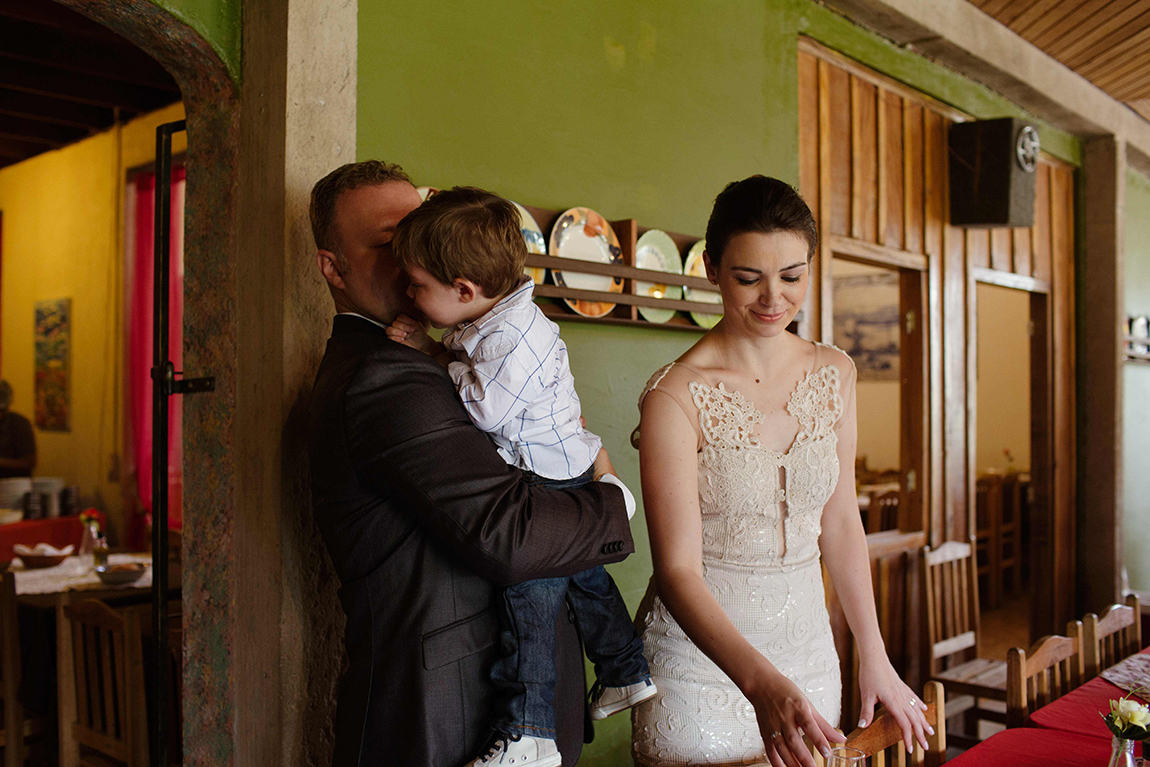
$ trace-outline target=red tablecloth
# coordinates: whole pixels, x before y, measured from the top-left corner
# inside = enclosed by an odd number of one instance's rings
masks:
[[[1032,726],[1101,738],[1109,740],[1111,734],[1099,714],[1108,714],[1110,701],[1125,695],[1125,691],[1100,676],[1034,712],[1031,716]],[[1150,654],[1150,647],[1141,652]],[[1140,702],[1146,702],[1141,698],[1133,697]]]
[[[1111,738],[1090,737],[1066,732],[1033,728],[1016,728],[1000,732],[946,763],[950,767],[1048,767],[1052,765],[1087,767],[1097,767],[1107,764],[1111,751]]]
[[[60,548],[70,544],[79,547],[83,528],[78,515],[51,519],[24,521],[0,526],[0,561],[8,561],[14,559],[13,546],[17,544],[32,546],[42,542]],[[101,525],[105,521],[101,515]]]

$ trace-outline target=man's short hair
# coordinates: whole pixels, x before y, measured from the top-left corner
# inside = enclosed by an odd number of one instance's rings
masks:
[[[311,194],[309,212],[311,226],[317,249],[334,252],[342,270],[347,265],[342,263],[343,255],[340,251],[334,224],[337,200],[344,192],[367,186],[375,186],[394,181],[412,183],[409,177],[399,165],[376,160],[345,164],[332,171],[314,185]]]
[[[0,410],[8,408],[11,404],[13,396],[13,391],[11,386],[6,380],[0,380]]]
[[[511,202],[490,192],[473,187],[455,187],[436,194],[403,218],[397,227],[393,244],[396,261],[403,267],[420,266],[442,283],[450,284],[457,278],[467,279],[479,286],[487,298],[500,298],[510,293],[521,283],[527,254],[518,211]]]

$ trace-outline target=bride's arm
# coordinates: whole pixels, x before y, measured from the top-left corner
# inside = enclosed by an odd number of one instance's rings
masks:
[[[643,496],[658,594],[687,636],[739,687],[753,705],[772,765],[815,764],[802,742],[803,731],[824,755],[829,754],[828,737],[840,743],[843,738],[818,714],[795,685],[782,674],[742,636],[710,592],[702,576],[702,530],[697,481],[697,435],[691,422],[669,394],[656,390],[646,397],[642,409],[640,457]],[[781,732],[783,737],[770,737],[773,732]]]
[[[909,751],[915,739],[926,748],[925,731],[928,727],[923,712],[927,707],[898,677],[889,661],[878,625],[872,585],[869,554],[856,495],[854,468],[857,440],[857,421],[855,407],[855,369],[851,366],[843,389],[844,411],[838,425],[838,446],[839,476],[835,490],[823,511],[820,545],[822,555],[858,647],[860,663],[860,691],[862,695],[862,714],[859,725],[866,727],[872,720],[876,702],[882,701],[901,727]]]

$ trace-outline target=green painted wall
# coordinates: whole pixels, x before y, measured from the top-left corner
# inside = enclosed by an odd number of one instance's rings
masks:
[[[1147,458],[1150,454],[1150,413],[1144,405],[1150,398],[1150,365],[1127,362],[1124,366],[1124,469],[1125,501],[1124,524],[1125,558],[1131,586],[1136,589],[1150,589],[1150,472],[1146,472]],[[1127,176],[1125,219],[1125,265],[1126,309],[1128,314],[1150,315],[1150,179],[1130,169]]]
[[[233,80],[239,82],[240,76],[242,37],[242,0],[151,0],[193,28],[210,44],[220,57]]]
[[[610,218],[636,217],[643,225],[702,235],[713,198],[725,183],[759,171],[798,183],[798,149],[796,39],[802,32],[980,118],[1021,114],[1000,97],[938,65],[893,46],[807,0],[719,0],[702,4],[685,0],[587,0],[575,11],[566,3],[519,0],[483,4],[461,0],[399,4],[378,0],[359,0],[358,157],[399,161],[420,184],[443,186],[466,183],[487,187],[523,203],[553,208],[587,204]],[[648,375],[686,349],[698,336],[691,332],[565,322],[563,330],[589,426],[603,437],[624,480],[638,490],[638,463],[627,437],[637,420],[636,399]],[[585,749],[581,765],[629,765],[629,718],[619,715],[597,726],[597,740]],[[642,516],[633,523],[639,551],[612,570],[629,605],[635,609],[651,572]],[[1067,135],[1044,128],[1042,138],[1049,151],[1077,164],[1080,145]]]

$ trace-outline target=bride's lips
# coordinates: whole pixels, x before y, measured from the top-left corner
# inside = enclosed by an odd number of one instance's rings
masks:
[[[763,322],[770,323],[777,322],[785,317],[785,310],[774,314],[766,314],[752,310],[751,309],[751,314],[761,321]]]

